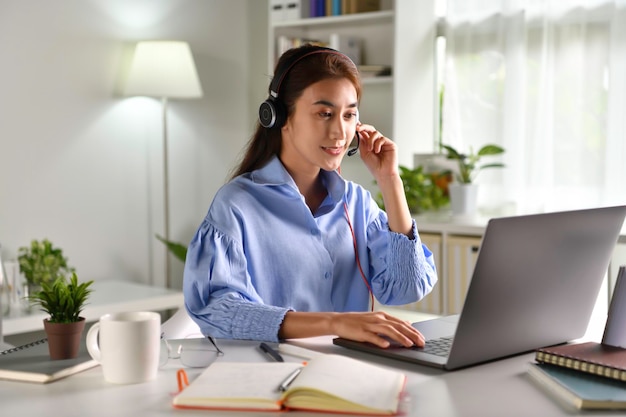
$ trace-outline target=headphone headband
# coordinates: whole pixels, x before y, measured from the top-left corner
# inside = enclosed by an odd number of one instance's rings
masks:
[[[346,55],[334,49],[318,46],[311,46],[315,49],[304,48],[283,63],[278,67],[277,67],[273,78],[270,84],[270,95],[275,98],[279,97],[280,88],[286,76],[295,65],[303,59],[309,56],[321,53],[335,54],[349,59]]]

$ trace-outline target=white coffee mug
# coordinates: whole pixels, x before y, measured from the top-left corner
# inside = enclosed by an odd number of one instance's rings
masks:
[[[92,358],[101,364],[105,380],[112,383],[125,384],[141,383],[155,379],[159,368],[160,348],[160,329],[161,319],[159,314],[154,312],[126,312],[105,315],[89,329],[86,339],[88,351]]]

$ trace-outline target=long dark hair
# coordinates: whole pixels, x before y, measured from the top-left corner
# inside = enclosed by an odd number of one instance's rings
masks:
[[[294,113],[296,101],[307,87],[322,80],[334,78],[346,78],[355,86],[358,101],[361,97],[361,84],[358,70],[350,59],[346,55],[335,53],[315,53],[305,57],[290,68],[281,83],[279,98],[285,106],[288,118]],[[281,151],[282,139],[280,126],[264,129],[257,120],[256,130],[246,146],[244,155],[239,164],[233,171],[232,178],[262,167],[270,161],[274,155],[278,155]],[[276,69],[281,67],[297,53],[301,53],[304,48],[315,50],[315,46],[307,44],[300,47],[288,50],[281,56],[275,68],[274,73],[276,77]]]

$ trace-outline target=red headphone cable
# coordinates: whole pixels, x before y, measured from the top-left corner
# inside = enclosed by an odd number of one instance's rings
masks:
[[[358,252],[356,237],[352,226],[348,210],[347,203],[344,201],[343,203],[345,215],[349,226],[353,241],[353,245],[355,254],[356,263],[362,278],[367,288],[369,293],[370,303],[370,309],[373,313],[374,309],[374,299],[373,292],[369,283],[367,280],[362,268],[359,257]]]

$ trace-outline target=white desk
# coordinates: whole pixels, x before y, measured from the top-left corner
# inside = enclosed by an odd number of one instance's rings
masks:
[[[530,381],[524,372],[534,355],[528,354],[452,372],[448,372],[378,357],[337,347],[331,344],[331,337],[298,340],[297,345],[328,353],[338,353],[404,371],[408,375],[407,390],[411,397],[408,416],[431,417],[464,416],[499,417],[534,416],[549,417],[575,414],[562,407]],[[177,364],[172,362],[160,371],[155,381],[133,385],[116,385],[104,382],[101,368],[97,367],[56,382],[45,385],[4,381],[0,381],[0,407],[3,416],[38,417],[44,415],[83,416],[228,416],[257,416],[261,417],[320,416],[316,413],[251,413],[185,410],[174,410],[171,405],[172,396],[177,390],[176,376]],[[226,352],[219,361],[266,361],[266,357],[257,349],[258,342],[218,340],[218,345]],[[617,412],[593,412],[593,416],[615,416],[624,414]],[[191,381],[202,370],[187,369]],[[302,360],[285,356],[289,360]]]
[[[82,314],[88,322],[96,321],[101,316],[108,313],[145,310],[150,311],[161,311],[169,309],[176,309],[183,305],[183,293],[178,291],[130,282],[118,281],[95,281],[92,286],[93,291]],[[4,336],[43,330],[43,320],[48,316],[34,306],[31,313],[12,315],[3,318],[3,328]]]

